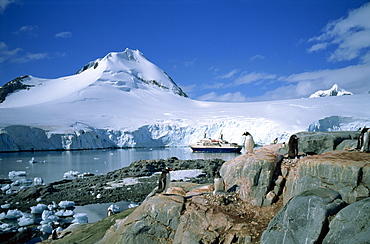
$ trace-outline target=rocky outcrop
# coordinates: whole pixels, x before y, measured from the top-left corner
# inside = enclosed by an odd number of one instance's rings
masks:
[[[172,184],[166,194],[161,194],[151,197],[135,210],[131,215],[124,219],[117,221],[106,233],[104,237],[99,243],[173,243],[181,244],[184,243],[190,244],[207,243],[256,243],[260,240],[261,230],[266,228],[268,223],[280,208],[280,206],[258,207],[249,204],[239,199],[236,193],[225,193],[218,195],[212,195],[212,185],[199,186],[192,183],[180,182]],[[264,211],[264,215],[259,213]]]
[[[335,243],[357,244],[360,243],[369,243],[370,237],[370,197],[350,205],[340,211],[334,218],[330,223],[329,227],[329,231],[325,237],[323,241],[324,244]]]
[[[365,153],[342,151],[331,151],[324,154],[305,157],[298,160],[294,166],[282,163],[281,166],[283,172],[288,172],[286,179],[285,189],[283,193],[284,204],[293,197],[305,191],[323,187],[332,189],[340,193],[343,199],[344,200],[349,203],[353,203],[369,196],[370,182],[370,154]]]
[[[350,143],[347,141],[347,145],[357,144],[357,140],[360,135],[360,131],[337,131],[333,132],[302,132],[296,133],[297,137],[299,138],[298,143],[298,151],[307,154],[319,154],[330,151],[337,150],[341,150],[346,149],[344,145],[339,146],[343,141],[348,140],[352,141]]]
[[[184,197],[178,195],[168,196],[159,195],[151,198],[138,207],[136,210],[125,219],[117,221],[115,225],[109,229],[107,233],[101,241],[100,243],[130,243],[134,244],[151,243],[170,243],[174,238],[175,233],[179,223],[180,215],[184,205]]]
[[[335,214],[347,204],[341,199],[340,194],[335,191],[325,188],[318,188],[313,190],[307,191],[292,198],[272,220],[269,224],[267,229],[263,233],[261,240],[261,244],[300,243],[321,243],[327,231],[327,225],[328,217]]]
[[[279,154],[269,150],[259,150],[254,154],[250,154],[250,153],[239,156],[223,164],[220,170],[221,175],[224,178],[225,188],[230,190],[234,188],[242,200],[257,206],[262,206],[266,200],[266,195],[272,187],[272,182],[276,166],[280,159]]]

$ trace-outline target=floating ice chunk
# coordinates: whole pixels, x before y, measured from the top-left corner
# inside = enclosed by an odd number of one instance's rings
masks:
[[[10,171],[8,174],[9,178],[22,176],[26,176],[26,171]]]
[[[1,189],[4,193],[5,192],[11,188],[11,185],[9,184],[6,185],[1,188]]]
[[[47,210],[45,209],[42,213],[42,219],[44,220],[48,218],[49,216],[53,215],[53,212],[49,210]]]
[[[190,177],[191,178],[195,178],[203,174],[204,174],[202,170],[196,169],[192,169],[188,170],[180,170],[172,171],[170,172],[171,180],[179,180],[188,181]]]
[[[78,176],[80,173],[79,171],[74,171],[70,170],[72,171],[65,172],[63,177],[67,179],[72,179]]]
[[[28,216],[22,216],[22,217],[18,219],[18,225],[22,227],[25,226],[31,225],[34,224],[34,221],[32,217]]]
[[[42,198],[40,197],[36,199],[37,202],[41,202],[42,200]]]
[[[4,223],[0,225],[0,229],[3,229],[4,230],[12,227],[12,225]]]
[[[50,203],[47,207],[50,211],[54,210],[58,208],[58,206],[53,200],[51,205]]]
[[[17,219],[21,217],[22,216],[22,212],[16,209],[14,210],[8,210],[7,215],[6,213],[5,219]]]
[[[2,212],[4,213],[0,213],[0,220],[1,220],[5,219],[6,215],[6,213]],[[0,226],[0,228],[1,228],[1,227]]]
[[[60,207],[65,209],[67,208],[71,208],[75,206],[75,202],[71,201],[62,201],[58,204],[59,206]]]
[[[94,176],[94,173],[89,172],[85,172],[81,174],[77,174],[79,175],[76,177],[80,178],[83,178],[91,176]]]
[[[32,184],[32,181],[28,179],[20,179],[16,180],[16,181],[12,183],[12,185],[17,186],[22,186],[20,185],[24,186],[28,186]]]
[[[59,217],[67,217],[72,216],[74,215],[74,211],[72,210],[60,210],[56,212],[55,215]]]
[[[33,164],[34,163],[38,163],[38,162],[33,156],[30,161],[29,159],[29,162]]]
[[[97,194],[96,198],[98,199],[102,198],[102,195],[101,194]]]
[[[133,208],[138,206],[138,204],[132,203],[128,205],[128,208]]]
[[[0,208],[5,209],[9,209],[10,208],[10,204],[5,204],[0,206],[2,207]]]
[[[39,223],[44,224],[55,222],[59,220],[59,217],[53,214],[53,212],[48,210],[44,210],[42,213],[42,220],[44,220]]]
[[[8,196],[8,194],[16,193],[17,191],[18,190],[14,190],[10,189],[5,192]]]
[[[43,185],[44,184],[44,180],[40,177],[35,177],[33,181],[34,185]]]
[[[42,232],[46,234],[51,234],[53,229],[50,223],[46,224],[44,224],[40,226],[38,226],[38,229]]]
[[[31,213],[34,214],[42,214],[45,209],[46,211],[47,207],[45,204],[38,204],[35,206],[30,207],[31,209]]]
[[[73,214],[74,220],[71,222],[74,223],[80,224],[87,223],[88,223],[88,218],[86,213],[78,213],[74,215]]]
[[[121,212],[120,207],[117,205],[113,204],[109,206],[107,210],[109,213],[109,211],[113,214],[115,214]]]

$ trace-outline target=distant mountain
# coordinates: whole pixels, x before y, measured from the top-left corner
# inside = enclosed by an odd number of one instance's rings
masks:
[[[90,62],[78,71],[76,75],[54,79],[42,79],[28,75],[17,78],[7,83],[2,87],[0,87],[0,103],[5,101],[10,106],[24,106],[56,99],[76,92],[80,92],[94,86],[109,87],[127,92],[138,89],[148,90],[155,89],[160,91],[173,93],[186,98],[187,96],[164,71],[149,61],[140,51],[136,50],[127,49],[122,52],[112,52],[108,54],[103,58]]]
[[[41,79],[29,75],[17,78],[0,88],[0,151],[93,149],[106,148],[186,146],[203,138],[205,132],[208,137],[217,139],[222,131],[225,140],[242,144],[244,139],[242,135],[245,131],[251,133],[256,144],[269,144],[277,138],[279,142],[286,142],[292,133],[308,130],[330,131],[335,130],[355,130],[364,126],[370,127],[370,110],[364,109],[370,102],[369,94],[317,99],[301,99],[240,103],[205,102],[189,99],[164,71],[149,61],[137,50],[127,49],[123,52],[113,52],[84,66],[74,75],[53,79]]]
[[[309,98],[324,97],[335,96],[352,95],[353,95],[352,93],[347,91],[342,88],[341,88],[336,84],[334,84],[331,89],[325,90],[320,90],[312,94]]]

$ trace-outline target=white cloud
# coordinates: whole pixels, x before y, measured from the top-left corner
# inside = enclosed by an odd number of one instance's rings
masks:
[[[9,5],[13,3],[17,3],[19,1],[15,0],[0,0],[0,14],[2,14]]]
[[[366,3],[360,8],[350,11],[346,17],[328,23],[321,35],[310,39],[309,42],[316,42],[307,51],[310,52],[327,49],[326,48],[331,45],[336,47],[335,51],[330,56],[328,60],[333,62],[336,61],[351,60],[359,57],[362,58],[364,51],[370,49],[370,23],[369,19],[370,13],[370,3]]]
[[[308,52],[313,52],[321,50],[326,49],[326,48],[328,45],[328,43],[319,43],[312,46],[312,47],[308,49]]]
[[[192,60],[188,60],[184,62],[183,63],[185,67],[189,67],[194,65],[197,60],[197,58],[196,58]]]
[[[258,60],[262,60],[265,59],[265,56],[261,55],[256,55],[252,57],[251,56],[250,61]]]
[[[4,62],[8,60],[10,60],[16,56],[16,54],[23,50],[20,48],[16,48],[12,50],[9,49],[7,45],[4,42],[0,42],[0,63]]]
[[[49,54],[47,53],[28,53],[24,56],[20,57],[15,57],[10,60],[11,62],[18,63],[25,63],[36,60],[41,60],[49,58]]]
[[[309,72],[305,72],[291,75],[286,77],[279,77],[278,80],[282,82],[284,85],[274,90],[269,91],[262,96],[253,98],[255,101],[260,100],[275,100],[301,98],[308,98],[313,93],[319,90],[331,88],[335,83],[346,90],[355,94],[366,94],[370,89],[370,63],[365,64],[348,66],[344,68],[332,70],[328,69]]]
[[[274,74],[270,74],[262,72],[261,73],[255,72],[251,73],[244,74],[240,77],[235,80],[235,85],[247,84],[253,82],[257,81],[266,80],[276,79],[278,77]]]
[[[228,102],[244,102],[246,101],[246,97],[239,92],[222,94],[223,95],[218,95],[214,92],[210,92],[197,98],[197,100],[208,101]]]
[[[66,38],[71,38],[72,36],[72,32],[68,31],[64,32],[62,32],[55,34],[55,37],[59,38],[68,39]]]
[[[232,70],[226,74],[218,76],[215,78],[222,79],[226,79],[230,78],[234,75],[239,72],[239,69],[234,69]]]
[[[37,37],[37,34],[35,32],[38,28],[37,26],[27,25],[25,26],[20,27],[17,31],[13,32],[13,34],[18,35],[25,35],[29,37]]]

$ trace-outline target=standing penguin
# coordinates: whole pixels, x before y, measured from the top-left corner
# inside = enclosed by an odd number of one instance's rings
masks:
[[[366,128],[366,126],[362,128],[359,128],[360,134],[360,136],[359,136],[356,148],[357,149],[361,150],[361,149],[363,145],[364,139],[364,135],[368,130],[370,128]]]
[[[296,158],[298,155],[298,137],[296,135],[292,135],[289,140],[288,145],[289,146],[288,157],[292,159]]]
[[[223,179],[220,174],[219,171],[217,171],[215,172],[214,181],[214,188],[213,195],[217,194],[219,192],[223,192],[224,190],[224,184]]]
[[[171,169],[167,167],[163,169],[161,174],[160,177],[158,185],[157,193],[161,193],[166,192],[167,189],[169,185],[170,181],[170,174],[169,172],[173,169]]]
[[[244,132],[246,133],[242,134],[246,136],[245,140],[244,145],[246,152],[247,153],[253,153],[254,143],[255,145],[252,135],[248,132]]]
[[[369,149],[369,145],[370,129],[368,129],[363,135],[363,140],[361,150],[363,152],[367,152]]]

